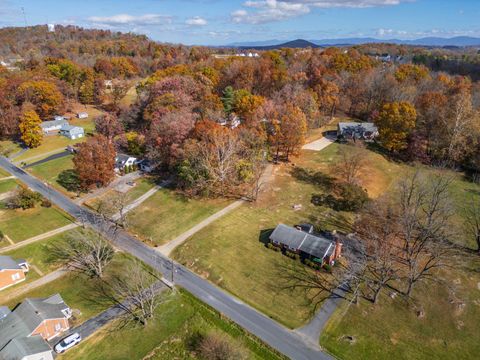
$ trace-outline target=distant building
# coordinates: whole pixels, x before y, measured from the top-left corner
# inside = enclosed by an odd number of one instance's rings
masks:
[[[24,259],[15,260],[8,256],[0,256],[0,290],[3,290],[9,287],[24,281],[26,278],[26,274],[29,270],[28,264]]]
[[[55,25],[53,24],[47,24],[48,30],[50,32],[55,32]]]
[[[89,117],[88,113],[84,112],[81,112],[77,113],[77,118],[80,119],[85,119]]]
[[[72,140],[77,139],[84,137],[85,133],[83,128],[78,126],[74,126],[70,125],[67,123],[62,126],[60,130],[60,134]]]
[[[55,132],[59,132],[63,125],[68,125],[68,121],[66,120],[62,117],[54,117],[59,119],[49,121],[45,121],[40,124],[41,127],[44,134],[49,134]]]
[[[379,134],[377,126],[372,123],[364,122],[366,123],[352,122],[339,122],[337,130],[337,135],[339,139],[366,140],[372,140],[376,138]]]
[[[12,311],[10,313],[8,308],[2,307],[0,319],[0,359],[33,360],[53,360],[53,354],[51,349],[47,342],[59,336],[70,328],[69,320],[72,315],[72,311],[65,303],[60,295],[56,294],[48,298],[27,298]]]

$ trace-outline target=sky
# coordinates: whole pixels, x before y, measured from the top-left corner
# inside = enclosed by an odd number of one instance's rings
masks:
[[[428,36],[449,37],[466,35],[480,37],[480,0],[273,0],[93,0],[0,0],[0,27],[44,24],[48,23],[107,29],[145,34],[151,38],[160,42],[206,45],[223,45],[238,42],[250,42],[276,39],[284,41],[300,38],[310,40],[352,37],[373,37],[381,39],[414,39]]]

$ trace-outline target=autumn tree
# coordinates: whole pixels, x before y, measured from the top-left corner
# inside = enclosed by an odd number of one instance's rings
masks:
[[[115,151],[112,143],[103,135],[97,135],[90,138],[84,143],[78,145],[77,151],[73,159],[75,169],[79,176],[80,184],[83,189],[89,189],[93,187],[99,187],[108,185],[114,179]]]
[[[255,112],[258,108],[264,104],[265,100],[263,97],[256,95],[251,94],[249,91],[241,89],[235,92],[234,99],[234,109],[235,113],[243,119],[247,121],[251,121]]]
[[[288,161],[290,155],[296,153],[304,145],[307,128],[307,123],[305,115],[297,106],[289,103],[286,106],[280,119],[279,129],[281,136],[281,146],[287,161]]]
[[[417,114],[415,109],[411,104],[402,102],[401,103],[396,102],[392,103],[388,103],[383,106],[376,120],[376,124],[379,128],[380,138],[384,146],[391,151],[399,151],[405,149],[407,145],[407,139],[409,134],[415,127]]]
[[[100,134],[106,137],[110,142],[117,136],[123,133],[124,129],[117,116],[113,113],[109,113],[100,116],[95,119],[95,130]]]
[[[465,212],[466,214],[464,222],[464,226],[465,232],[468,237],[473,240],[476,245],[477,249],[476,249],[479,254],[480,252],[480,202],[476,198],[472,197],[465,207]]]
[[[42,118],[47,118],[58,113],[62,110],[64,100],[62,95],[54,83],[42,80],[37,81],[28,81],[21,84],[18,90],[22,100],[33,104],[38,115]]]
[[[95,101],[95,79],[93,71],[90,69],[86,69],[80,76],[79,82],[80,80],[79,95],[79,99],[82,104],[93,104]]]
[[[34,110],[26,110],[22,115],[19,126],[22,141],[30,148],[34,148],[40,146],[42,142],[43,138],[43,134],[40,124],[41,126],[42,121]]]

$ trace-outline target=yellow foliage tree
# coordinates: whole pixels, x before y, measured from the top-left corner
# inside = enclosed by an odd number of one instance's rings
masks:
[[[43,139],[43,135],[42,130],[40,125],[42,122],[37,113],[33,110],[26,110],[22,115],[19,127],[21,134],[21,138],[25,145],[32,149],[41,145]]]
[[[417,115],[416,111],[413,105],[407,102],[395,102],[384,104],[377,119],[376,123],[379,128],[380,138],[384,147],[391,151],[398,151],[406,148],[408,135],[415,128]]]

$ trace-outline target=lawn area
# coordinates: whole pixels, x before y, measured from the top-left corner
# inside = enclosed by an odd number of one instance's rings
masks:
[[[72,222],[71,218],[67,215],[54,207],[46,208],[38,206],[35,208],[26,210],[16,209],[0,209],[0,230],[11,238],[15,243],[29,238],[55,229],[66,225]]]
[[[39,298],[46,297],[59,293],[65,301],[76,313],[76,318],[73,325],[77,325],[82,322],[108,308],[108,304],[100,299],[98,293],[95,288],[95,280],[80,274],[72,272],[59,279],[33,290],[23,295],[19,298],[10,300],[5,305],[13,307],[27,297]],[[133,261],[131,257],[122,253],[117,253],[112,261],[106,269],[105,279],[108,283],[108,278],[123,271],[129,262]],[[79,310],[78,314],[75,310]]]
[[[152,189],[156,184],[152,178],[142,178],[135,181],[135,186],[129,190],[126,194],[126,199],[127,203],[130,203],[137,199],[148,191]],[[98,197],[85,202],[84,205],[85,205],[97,211],[97,206],[101,200],[104,200],[110,198],[119,194],[116,190],[110,190]]]
[[[48,238],[22,247],[2,254],[10,256],[16,259],[26,259],[30,265],[32,264],[39,268],[43,273],[47,273],[59,268],[61,265],[57,262],[50,249],[52,245],[64,242],[70,235],[78,231],[87,231],[80,228],[61,233]]]
[[[329,322],[320,340],[320,344],[336,356],[343,359],[472,359],[477,358],[480,351],[480,336],[478,330],[480,319],[480,274],[474,272],[466,274],[460,270],[446,275],[454,288],[456,293],[448,291],[445,286],[436,284],[420,286],[414,293],[415,308],[398,301],[394,301],[387,296],[381,299],[378,307],[364,302],[357,306],[339,308]],[[417,309],[422,309],[426,315],[422,318],[417,316]],[[355,340],[352,344],[345,340],[345,336],[353,336]]]
[[[12,191],[16,189],[18,185],[17,181],[14,179],[8,179],[6,180],[0,180],[0,194],[6,193]]]
[[[2,154],[3,155],[8,157],[9,156],[13,155],[18,152],[22,150],[22,146],[18,143],[10,140],[3,140],[1,141],[0,142],[0,150]],[[0,175],[5,176],[7,176],[4,171],[0,169]]]
[[[154,244],[161,245],[165,243],[191,228],[196,224],[228,205],[229,201],[225,200],[205,200],[189,199],[169,189],[161,189],[129,214],[127,222],[129,226],[129,230],[144,239],[150,241]]]
[[[61,185],[57,181],[60,173],[66,170],[73,169],[73,155],[69,155],[56,159],[28,168],[28,170],[33,175],[45,181],[58,190],[69,195],[75,195],[74,193],[70,193]]]
[[[170,360],[179,359],[199,359],[194,352],[195,344],[199,338],[212,333],[224,336],[241,351],[245,359],[259,360],[263,359],[282,359],[235,325],[220,317],[220,315],[186,293],[180,291],[159,307],[155,321],[149,324],[145,328],[131,327],[112,331],[113,326],[108,326],[80,345],[60,357],[60,359],[78,360],[131,359]]]
[[[68,145],[71,145],[85,141],[86,137],[79,139],[71,140],[64,136],[56,135],[50,135],[44,137],[42,144],[36,148],[27,150],[27,151],[18,157],[13,160],[16,162],[21,162],[27,160],[29,163],[37,161],[47,157],[55,153],[59,153],[65,150]]]

